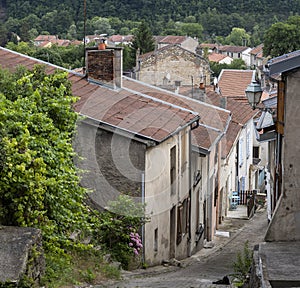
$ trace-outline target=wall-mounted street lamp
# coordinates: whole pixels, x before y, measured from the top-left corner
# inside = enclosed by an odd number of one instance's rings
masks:
[[[257,106],[260,102],[263,90],[261,87],[260,83],[254,80],[252,80],[252,81],[247,87],[245,91],[245,94],[249,103],[253,110],[258,109],[262,111],[268,112],[272,114],[274,114],[274,110],[273,112],[272,108],[267,108],[257,107]]]
[[[253,110],[257,108],[257,106],[260,101],[262,94],[263,91],[261,87],[260,83],[257,82],[253,80],[247,87],[245,91],[245,93],[249,103]]]

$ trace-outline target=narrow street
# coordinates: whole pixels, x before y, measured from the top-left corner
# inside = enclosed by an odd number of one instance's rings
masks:
[[[236,259],[237,252],[243,250],[245,242],[249,240],[249,248],[252,249],[255,244],[263,241],[267,226],[266,208],[262,208],[257,211],[253,218],[249,220],[233,218],[226,218],[217,231],[229,232],[230,237],[218,236],[215,238],[213,248],[204,248],[196,254],[189,258],[181,261],[183,267],[176,267],[172,266],[168,267],[161,266],[150,268],[143,270],[133,271],[124,273],[122,281],[94,287],[135,288],[143,288],[150,287],[165,288],[169,287],[174,288],[183,288],[226,287],[231,287],[228,285],[222,285],[212,284],[212,282],[222,279],[226,275],[233,273],[232,266]]]

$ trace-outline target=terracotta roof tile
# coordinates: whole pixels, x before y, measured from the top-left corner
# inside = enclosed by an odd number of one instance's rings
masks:
[[[219,45],[218,44],[210,43],[203,43],[199,44],[199,47],[202,48],[207,48],[205,47],[212,49],[214,49],[218,47]]]
[[[146,94],[158,99],[168,102],[183,108],[192,110],[196,112],[201,116],[199,122],[200,126],[192,131],[193,136],[192,141],[193,145],[204,149],[209,150],[211,146],[221,135],[226,129],[230,118],[230,112],[215,106],[193,99],[157,88],[153,86],[134,80],[130,78],[124,77],[123,80],[123,86],[128,89],[134,89],[144,94]]]
[[[124,89],[114,90],[103,86],[90,83],[80,75],[76,75],[73,71],[69,71],[69,79],[74,85],[72,87],[74,94],[80,97],[79,101],[74,106],[75,110],[81,114],[100,122],[115,126],[120,129],[124,129],[136,135],[140,135],[149,139],[160,142],[174,133],[180,128],[198,119],[198,115],[191,110],[186,109],[147,95],[143,95],[140,91],[131,91]],[[34,64],[45,64],[49,73],[53,72],[58,67],[0,47],[0,65],[4,68],[14,70],[17,64],[21,63],[27,67],[32,68]],[[66,69],[61,68],[62,70],[67,71]]]
[[[218,83],[221,93],[222,97],[239,97],[246,100],[245,91],[247,87],[251,82],[253,77],[253,73],[255,73],[255,71],[251,70],[239,70],[227,69],[223,69],[220,74],[219,77]]]
[[[241,53],[249,48],[250,47],[240,46],[224,45],[225,46],[220,46],[219,45],[218,50],[224,52]]]
[[[227,57],[230,57],[222,54],[216,53],[210,53],[208,56],[209,61],[215,62],[219,62]]]
[[[249,53],[254,55],[261,54],[262,54],[263,49],[264,45],[262,44],[259,45],[251,50]]]
[[[235,142],[237,136],[239,132],[246,123],[260,112],[253,110],[247,102],[243,102],[239,101],[234,98],[225,98],[223,103],[226,103],[226,109],[230,110],[232,114],[231,115],[232,118],[227,131],[225,137],[222,138],[222,157],[226,157],[230,151],[234,142]],[[207,97],[211,103],[216,105],[220,105],[222,97],[213,91],[212,87],[207,88]]]

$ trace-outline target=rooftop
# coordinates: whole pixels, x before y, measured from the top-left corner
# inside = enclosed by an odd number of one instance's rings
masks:
[[[209,61],[215,62],[219,62],[224,59],[228,57],[229,58],[231,57],[222,54],[216,53],[210,53],[208,56]]]
[[[241,53],[246,50],[250,48],[249,47],[243,46],[238,46],[226,45],[222,45],[224,46],[220,46],[219,45],[218,50],[224,52]]]
[[[233,97],[243,99],[247,101],[245,94],[245,91],[248,85],[252,82],[253,76],[255,72],[254,70],[241,70],[227,69],[223,69],[220,74],[219,76],[218,83],[221,93],[222,97]]]
[[[74,95],[79,97],[79,101],[74,106],[75,110],[82,115],[105,124],[157,142],[160,142],[169,137],[185,126],[190,124],[199,118],[198,114],[193,111],[158,98],[164,98],[163,95],[160,97],[152,97],[137,90],[121,89],[111,89],[107,87],[88,82],[83,76],[62,68],[0,47],[0,65],[4,68],[11,70],[15,70],[17,66],[21,65],[30,69],[36,64],[45,64],[47,73],[51,73],[58,69],[68,71],[68,78],[72,83],[72,90]],[[160,91],[158,94],[164,94]]]
[[[123,76],[123,85],[125,88],[134,90],[158,99],[164,101],[168,102],[183,108],[194,111],[196,113],[200,115],[199,127],[193,130],[192,143],[195,147],[201,148],[206,150],[210,150],[212,144],[223,136],[226,131],[230,121],[231,117],[230,111],[222,108],[181,95],[158,88],[139,81],[134,80]]]

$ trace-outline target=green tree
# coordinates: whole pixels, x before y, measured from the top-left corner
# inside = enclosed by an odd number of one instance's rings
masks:
[[[114,34],[114,30],[111,27],[110,20],[107,18],[99,17],[95,17],[91,20],[91,24],[93,29],[93,34],[105,34],[110,35]]]
[[[197,23],[181,23],[180,28],[184,35],[190,36],[191,37],[195,37],[199,39],[202,39],[203,33],[203,28],[201,24]]]
[[[79,185],[79,172],[72,161],[75,156],[72,145],[77,115],[72,109],[72,105],[77,99],[71,95],[71,86],[67,79],[67,72],[57,72],[47,75],[42,67],[36,66],[31,72],[21,67],[13,74],[9,73],[5,70],[0,70],[0,148],[1,152],[0,163],[0,224],[4,225],[25,226],[40,228],[42,232],[44,249],[46,253],[47,267],[61,269],[58,264],[63,258],[67,258],[68,252],[74,249],[87,249],[88,246],[81,244],[79,238],[71,242],[69,236],[75,231],[81,231],[82,235],[87,235],[92,232],[91,219],[88,208],[84,203],[87,191]],[[49,262],[56,263],[53,267]]]
[[[245,62],[241,59],[234,59],[231,64],[227,64],[223,63],[221,64],[214,62],[210,62],[210,67],[213,72],[213,76],[218,77],[222,70],[225,69],[231,69],[246,70],[247,68]]]
[[[240,46],[246,46],[249,44],[250,40],[250,35],[244,30],[246,29],[234,27],[231,32],[225,39],[225,44]]]
[[[12,42],[8,42],[6,46],[6,48],[20,53],[23,54],[30,56],[34,53],[35,49],[33,46],[26,42],[23,42],[23,41],[16,44]]]
[[[136,31],[135,31],[133,40],[132,45],[135,51],[134,52],[138,49],[140,49],[140,53],[143,54],[154,50],[155,47],[154,40],[152,33],[149,27],[144,20],[142,22]]]
[[[300,16],[290,16],[286,22],[279,22],[272,25],[266,32],[264,39],[264,46],[263,50],[264,56],[268,56],[275,57],[300,49]]]
[[[64,65],[60,54],[58,48],[57,50],[57,46],[54,45],[54,46],[49,49],[50,48],[40,48],[33,52],[31,56],[38,59],[60,66]]]

